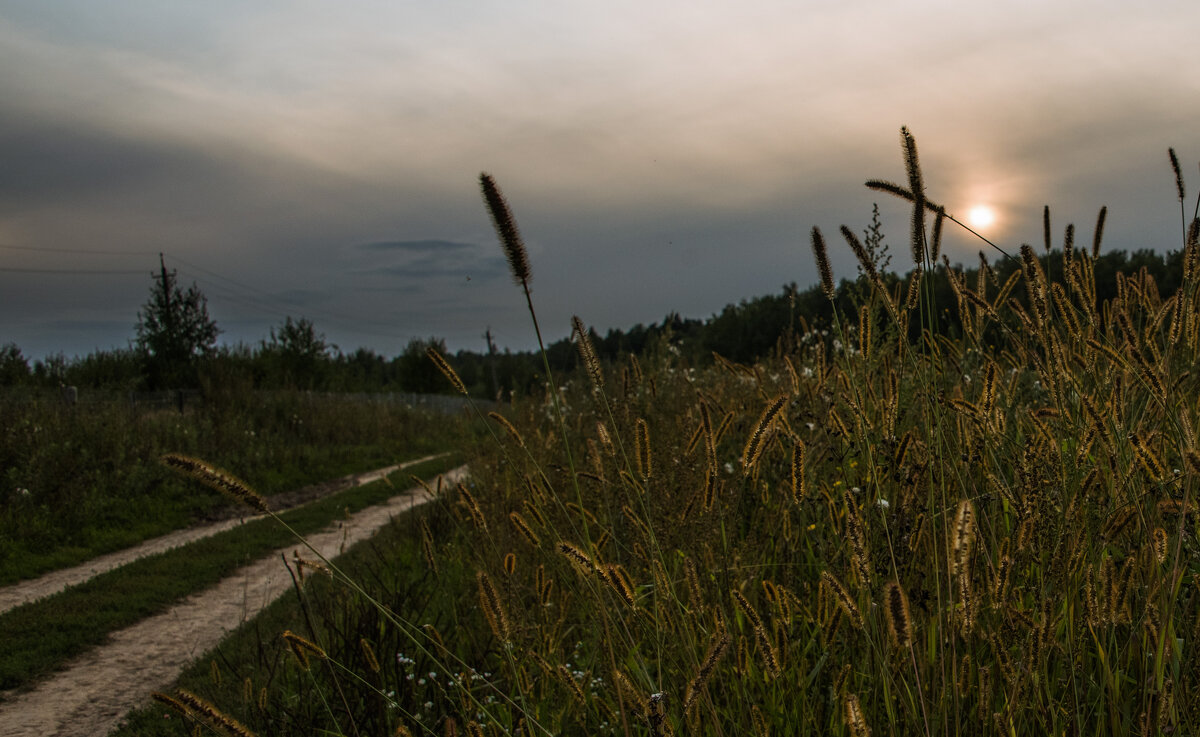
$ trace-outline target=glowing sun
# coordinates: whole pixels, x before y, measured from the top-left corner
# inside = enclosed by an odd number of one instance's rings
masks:
[[[972,207],[968,213],[968,220],[971,226],[980,229],[986,228],[990,226],[994,223],[996,218],[995,211],[989,206],[980,204]]]

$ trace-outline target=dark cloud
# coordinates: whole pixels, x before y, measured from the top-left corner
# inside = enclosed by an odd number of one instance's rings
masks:
[[[491,280],[505,272],[506,265],[495,249],[474,243],[441,239],[418,239],[414,240],[379,241],[360,245],[357,250],[385,254],[392,258],[386,260],[372,259],[372,264],[356,266],[353,275],[387,278],[399,278],[404,282],[395,287],[409,289],[420,285],[413,282],[455,280]]]
[[[365,250],[398,251],[418,253],[458,251],[476,249],[480,247],[476,244],[467,243],[436,239],[426,239],[424,240],[385,241],[362,244],[358,247]]]

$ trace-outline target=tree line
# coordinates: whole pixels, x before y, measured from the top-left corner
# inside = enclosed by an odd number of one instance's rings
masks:
[[[430,347],[446,356],[474,396],[490,398],[541,391],[545,381],[541,357],[529,351],[447,352],[444,341],[436,337],[412,339],[398,355],[388,357],[366,347],[346,352],[329,343],[310,319],[288,317],[257,345],[217,346],[219,329],[207,312],[206,299],[194,284],[183,290],[174,271],[162,265],[138,318],[135,338],[129,347],[69,358],[59,354],[29,363],[15,344],[0,345],[0,386],[56,387],[62,385],[118,391],[180,389],[290,389],[335,392],[449,392],[446,381],[425,355]],[[846,320],[867,288],[861,272],[855,279],[842,279],[832,304],[817,286],[802,290],[793,283],[784,285],[779,293],[742,300],[701,321],[671,313],[656,323],[589,333],[599,359],[614,365],[631,355],[650,357],[668,352],[685,365],[700,367],[712,362],[714,353],[736,362],[749,363],[772,352],[791,350],[805,334],[830,328],[836,311]],[[1160,254],[1146,248],[1129,253],[1116,250],[1099,255],[1094,262],[1099,303],[1116,295],[1117,274],[1132,274],[1144,269],[1153,277],[1164,299],[1176,290],[1182,271],[1182,251]],[[928,328],[951,337],[960,334],[956,298],[944,268],[926,276],[935,303],[948,308],[937,312],[934,325],[912,325],[913,331]],[[579,357],[569,338],[546,346],[551,371],[564,376],[575,370]],[[873,257],[884,270],[891,258],[877,228],[864,232]],[[1002,259],[987,266],[1000,284],[1020,266],[1016,259]],[[1043,266],[1052,282],[1061,276],[1061,251],[1043,254]],[[902,290],[912,276],[885,272],[885,282]],[[980,267],[954,267],[969,285],[977,281]],[[1023,300],[1023,289],[1013,294]]]

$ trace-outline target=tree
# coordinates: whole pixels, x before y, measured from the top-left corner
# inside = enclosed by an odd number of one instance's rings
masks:
[[[213,352],[219,331],[217,324],[208,316],[206,299],[194,283],[186,292],[179,287],[175,270],[167,270],[160,253],[160,271],[152,285],[150,297],[138,314],[137,337],[137,348],[142,360],[146,382],[153,388],[177,387],[196,384],[196,360]]]
[[[449,382],[427,355],[427,349],[432,348],[442,355],[446,355],[446,347],[443,340],[432,337],[426,340],[417,338],[411,339],[402,354],[395,359],[398,363],[400,384],[404,391],[419,393],[448,393],[453,391]]]
[[[281,378],[284,383],[298,388],[313,389],[319,385],[324,366],[331,350],[336,350],[336,346],[331,346],[326,342],[324,334],[317,333],[314,324],[309,320],[303,317],[295,321],[289,315],[280,327],[271,329],[269,341],[264,342],[264,353],[276,363],[282,374]]]
[[[30,368],[28,362],[17,345],[10,342],[0,347],[0,386],[14,386],[26,382],[30,375]]]

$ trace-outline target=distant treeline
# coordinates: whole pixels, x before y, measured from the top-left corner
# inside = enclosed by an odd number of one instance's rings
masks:
[[[539,391],[544,384],[542,359],[533,352],[496,351],[491,353],[463,351],[447,355],[442,339],[413,339],[399,356],[387,357],[365,348],[346,353],[326,344],[307,321],[289,322],[288,327],[303,326],[302,339],[280,340],[277,335],[257,346],[221,347],[198,359],[187,383],[203,391],[282,388],[334,392],[394,392],[445,393],[451,388],[425,355],[430,346],[446,354],[473,396],[488,398]],[[631,354],[650,358],[671,353],[686,365],[699,366],[711,363],[713,352],[735,362],[749,363],[774,351],[787,351],[811,330],[828,330],[833,323],[834,307],[817,286],[801,291],[793,284],[785,285],[780,293],[744,300],[705,320],[687,319],[671,313],[657,323],[590,334],[600,360],[616,364]],[[15,344],[0,346],[0,387],[59,387],[128,391],[149,387],[146,359],[135,348],[100,351],[79,358],[53,356],[30,363]],[[1182,274],[1182,250],[1163,254],[1147,249],[1132,252],[1110,251],[1094,259],[1098,304],[1117,295],[1117,274],[1133,275],[1145,268],[1165,299],[1176,291]],[[944,268],[938,268],[928,280],[931,297],[939,307],[934,325],[909,325],[914,334],[926,328],[955,338],[960,332],[957,298]],[[835,303],[844,325],[857,322],[856,305],[869,290],[861,278],[841,281]],[[578,353],[569,338],[546,346],[551,369],[566,376],[578,363]],[[1020,266],[1018,259],[1000,259],[989,264],[985,279],[994,294]],[[1061,280],[1062,253],[1056,250],[1041,257],[1050,282]],[[974,290],[979,282],[980,266],[953,268],[960,282]],[[912,272],[904,276],[887,274],[884,278],[898,296],[904,294]],[[1024,288],[1018,285],[1012,296],[1025,302]]]

